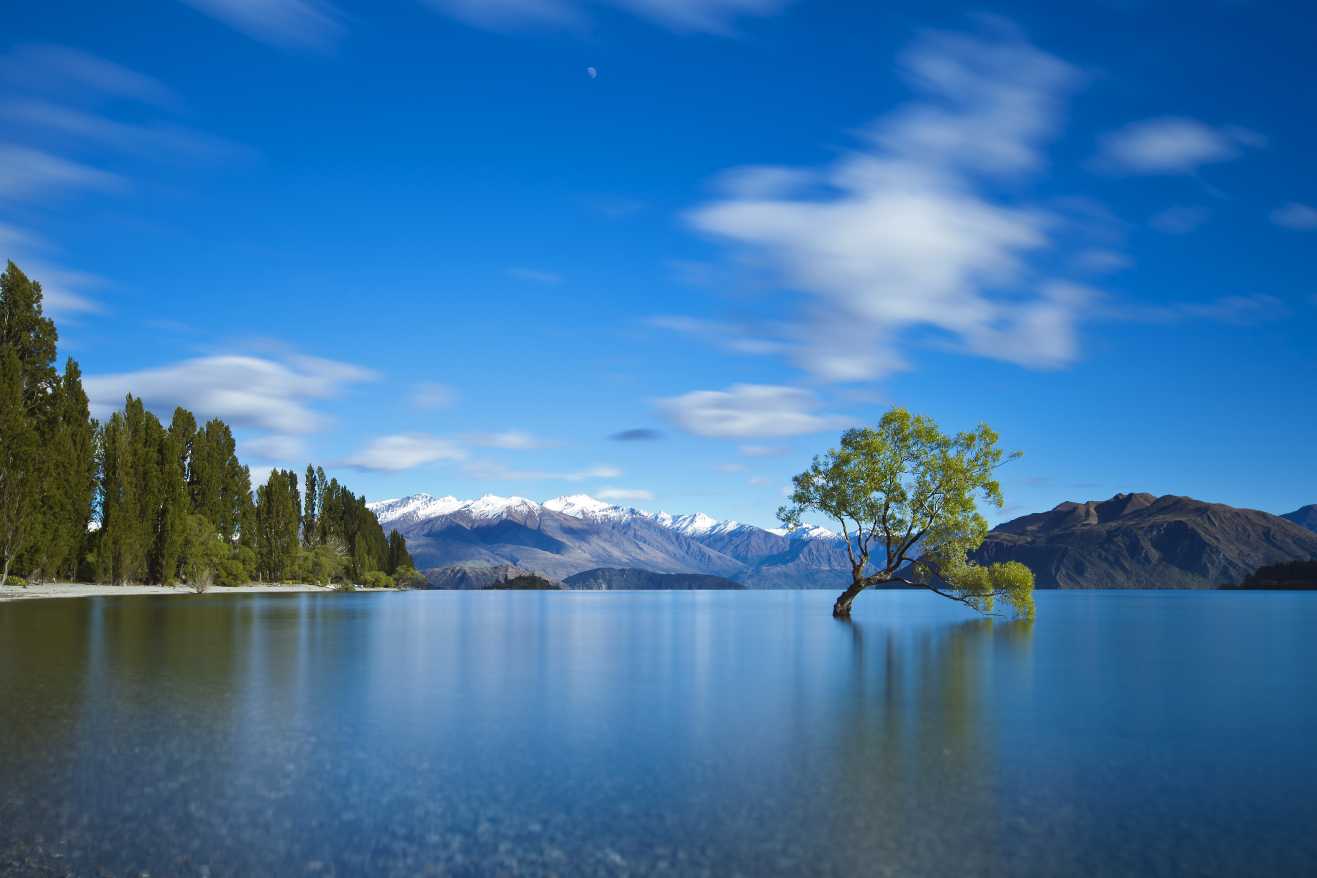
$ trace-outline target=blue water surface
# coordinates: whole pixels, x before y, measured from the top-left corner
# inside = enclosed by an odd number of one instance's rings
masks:
[[[98,598],[0,603],[0,873],[161,875],[676,874],[1292,875],[1317,872],[1317,701],[1307,685],[1317,661],[1317,593],[1118,591],[1040,593],[1034,624],[982,618],[927,592],[895,591],[862,594],[850,624],[830,618],[830,592],[441,592]]]

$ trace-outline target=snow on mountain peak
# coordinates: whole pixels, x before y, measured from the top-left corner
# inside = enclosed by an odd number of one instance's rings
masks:
[[[700,512],[676,516],[663,512],[655,513],[613,505],[586,494],[566,495],[548,500],[541,504],[524,497],[487,494],[473,500],[462,500],[451,496],[435,497],[425,492],[405,497],[367,503],[382,525],[403,525],[462,512],[469,514],[472,518],[485,520],[501,518],[511,512],[535,513],[544,510],[584,520],[624,522],[635,519],[644,519],[692,538],[718,536],[751,526],[729,520],[724,521]],[[772,529],[767,532],[793,539],[829,540],[837,538],[836,534],[822,527],[807,525],[792,531]]]
[[[396,523],[404,523],[422,520],[452,513],[462,507],[463,501],[451,496],[437,498],[424,492],[406,497],[372,502],[367,504],[368,508],[375,513],[381,524]]]
[[[585,494],[577,494],[557,497],[546,501],[542,504],[545,509],[574,517],[583,517],[587,515],[600,513],[617,508],[613,505]]]
[[[540,511],[540,504],[523,497],[514,496],[506,497],[490,494],[486,494],[479,498],[464,504],[464,509],[476,518],[497,518],[513,510],[526,511]]]

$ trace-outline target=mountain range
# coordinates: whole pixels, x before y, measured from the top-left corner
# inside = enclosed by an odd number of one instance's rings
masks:
[[[479,568],[510,566],[560,580],[586,571],[632,569],[657,573],[714,575],[753,588],[833,587],[850,573],[845,541],[824,527],[810,526],[789,532],[718,520],[701,513],[676,516],[614,505],[583,495],[560,497],[541,503],[525,498],[488,495],[472,500],[418,494],[369,504],[386,530],[395,529],[405,536],[414,561],[435,587],[488,578]]]
[[[405,536],[417,566],[434,588],[485,588],[511,578],[534,573],[576,588],[744,587],[749,588],[838,588],[850,577],[845,539],[825,528],[811,525],[792,532],[715,519],[701,513],[674,516],[610,504],[585,495],[560,497],[540,503],[525,498],[488,495],[472,500],[418,494],[369,504],[386,530],[396,529]],[[973,558],[983,564],[1015,559],[1032,568],[1039,588],[1113,586],[1138,587],[1203,587],[1239,583],[1261,566],[1317,557],[1317,504],[1282,516],[1182,497],[1120,493],[1105,501],[1065,502],[1046,512],[1023,516],[995,527]],[[720,578],[713,580],[656,578],[647,574],[688,574]]]
[[[1302,509],[1285,517],[1172,495],[1158,497],[1145,493],[1119,494],[1105,501],[1064,502],[1049,511],[1021,517],[996,527],[973,557],[981,564],[1017,560],[1033,570],[1037,587],[1204,587],[1240,583],[1262,566],[1317,557],[1317,534],[1295,522]]]

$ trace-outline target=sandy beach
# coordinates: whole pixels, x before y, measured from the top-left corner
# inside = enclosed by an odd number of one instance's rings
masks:
[[[45,583],[30,585],[26,587],[9,585],[0,588],[0,602],[33,599],[70,598],[104,596],[158,595],[196,595],[191,589],[185,586],[87,584],[74,583]],[[252,584],[243,586],[229,587],[214,586],[207,591],[209,595],[267,593],[334,592],[334,588],[305,584]],[[390,589],[374,589],[358,588],[357,591],[386,591]]]

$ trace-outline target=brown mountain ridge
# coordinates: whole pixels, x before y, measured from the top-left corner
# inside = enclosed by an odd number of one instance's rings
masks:
[[[1119,494],[1105,501],[1063,502],[1050,511],[1023,516],[995,527],[974,557],[980,564],[1016,560],[1032,568],[1039,588],[1096,587],[1163,587],[1198,588],[1239,583],[1263,565],[1317,558],[1317,534],[1281,516],[1173,495],[1158,497],[1145,493]]]

